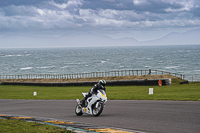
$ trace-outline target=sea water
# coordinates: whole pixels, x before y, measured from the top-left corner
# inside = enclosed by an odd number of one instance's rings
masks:
[[[186,75],[196,75],[199,79],[200,75],[200,45],[179,45],[175,46],[143,46],[121,47],[91,47],[51,48],[0,48],[0,75],[11,75],[34,74],[71,74],[75,73],[98,72],[114,71],[123,70],[149,70],[147,69],[159,70]]]

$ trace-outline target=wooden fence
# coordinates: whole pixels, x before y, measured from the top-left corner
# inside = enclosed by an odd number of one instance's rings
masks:
[[[166,72],[164,71],[154,70],[148,69],[150,70],[123,70],[117,71],[99,72],[84,73],[68,74],[32,74],[14,75],[0,75],[0,79],[70,79],[83,78],[100,77],[109,77],[126,76],[131,76],[136,75],[134,76],[147,75],[165,75],[167,74],[172,75],[178,77],[182,79],[184,79],[184,75],[175,73]]]
[[[184,76],[184,80],[185,79],[191,82],[200,82],[200,74],[188,74]]]

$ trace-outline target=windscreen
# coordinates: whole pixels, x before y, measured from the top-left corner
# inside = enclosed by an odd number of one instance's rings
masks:
[[[105,91],[103,90],[98,90],[104,95],[106,95]]]

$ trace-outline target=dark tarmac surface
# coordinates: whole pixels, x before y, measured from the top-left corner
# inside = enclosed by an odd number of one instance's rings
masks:
[[[90,115],[85,114],[81,116],[76,116],[74,110],[75,112],[76,100],[12,100],[0,99],[0,114],[17,115],[40,117],[51,118],[76,122],[87,123],[104,126],[108,126],[113,127],[150,133],[200,133],[200,101],[146,101],[124,100],[108,100],[108,101],[102,113],[99,117],[94,117]]]

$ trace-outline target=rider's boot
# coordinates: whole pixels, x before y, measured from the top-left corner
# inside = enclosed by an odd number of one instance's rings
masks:
[[[84,99],[80,101],[80,104],[83,108],[85,105],[85,99]]]
[[[83,107],[87,106],[85,105],[87,98],[91,96],[91,94],[89,93],[83,98],[84,99],[79,102],[82,104],[79,104]]]

